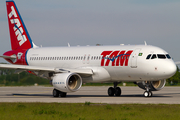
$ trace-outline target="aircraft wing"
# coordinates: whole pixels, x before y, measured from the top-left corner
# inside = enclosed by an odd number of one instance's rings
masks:
[[[35,71],[40,72],[38,71],[44,72],[42,71],[47,72],[53,72],[57,73],[70,72],[81,74],[86,75],[92,75],[93,73],[91,69],[80,69],[82,68],[75,69],[63,68],[47,67],[36,66],[20,65],[4,64],[0,64],[0,68],[9,69],[13,69],[22,71],[26,70],[31,71]]]

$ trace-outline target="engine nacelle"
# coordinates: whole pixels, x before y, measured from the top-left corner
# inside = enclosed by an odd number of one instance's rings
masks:
[[[157,91],[162,89],[163,88],[164,88],[166,82],[165,78],[164,80],[154,81],[148,81],[149,87],[151,92],[152,91]],[[143,89],[146,90],[145,82],[141,82],[137,83],[138,86]]]
[[[55,76],[53,78],[52,84],[56,89],[61,91],[64,92],[74,92],[80,89],[80,88],[82,84],[82,80],[81,76],[75,73],[58,73],[60,74],[55,74]]]

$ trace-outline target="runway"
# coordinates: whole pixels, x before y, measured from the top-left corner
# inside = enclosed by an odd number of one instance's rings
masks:
[[[66,98],[53,98],[52,93],[53,87],[33,86],[29,86],[31,87],[0,87],[0,102],[44,102],[49,103],[53,102],[64,103],[83,103],[88,102],[95,103],[99,103],[120,104],[136,103],[143,104],[180,104],[180,87],[166,87],[159,91],[157,91],[153,92],[153,97],[147,98],[143,97],[144,90],[143,90],[138,87],[121,87],[122,93],[123,94],[119,97],[110,97],[107,95],[107,91],[108,87],[107,86],[89,87],[82,87],[79,91],[72,93],[68,93]]]

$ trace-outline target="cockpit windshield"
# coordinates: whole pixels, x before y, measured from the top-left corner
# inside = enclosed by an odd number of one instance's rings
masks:
[[[152,59],[153,59],[157,58],[156,54],[153,54],[151,58]]]
[[[166,56],[168,59],[172,59],[171,58],[169,54],[166,54]]]
[[[161,59],[166,59],[166,56],[163,54],[157,54],[158,58]]]
[[[171,59],[170,55],[168,54],[150,54],[145,58],[148,59],[157,59],[155,58],[162,59]]]
[[[152,54],[149,54],[146,59],[150,59],[151,55]]]

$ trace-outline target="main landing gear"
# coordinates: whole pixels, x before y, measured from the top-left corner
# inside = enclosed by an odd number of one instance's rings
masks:
[[[143,97],[152,97],[153,94],[152,91],[151,91],[148,83],[145,83],[146,88],[145,86],[146,90],[143,95],[145,96]]]
[[[109,97],[110,96],[115,96],[113,95],[117,96],[120,96],[121,94],[121,88],[116,86],[120,83],[116,82],[112,83],[114,84],[114,89],[113,87],[109,87],[108,92]]]
[[[62,97],[66,97],[67,93],[63,92],[60,91],[54,88],[53,91],[53,97],[60,97],[58,96]]]

